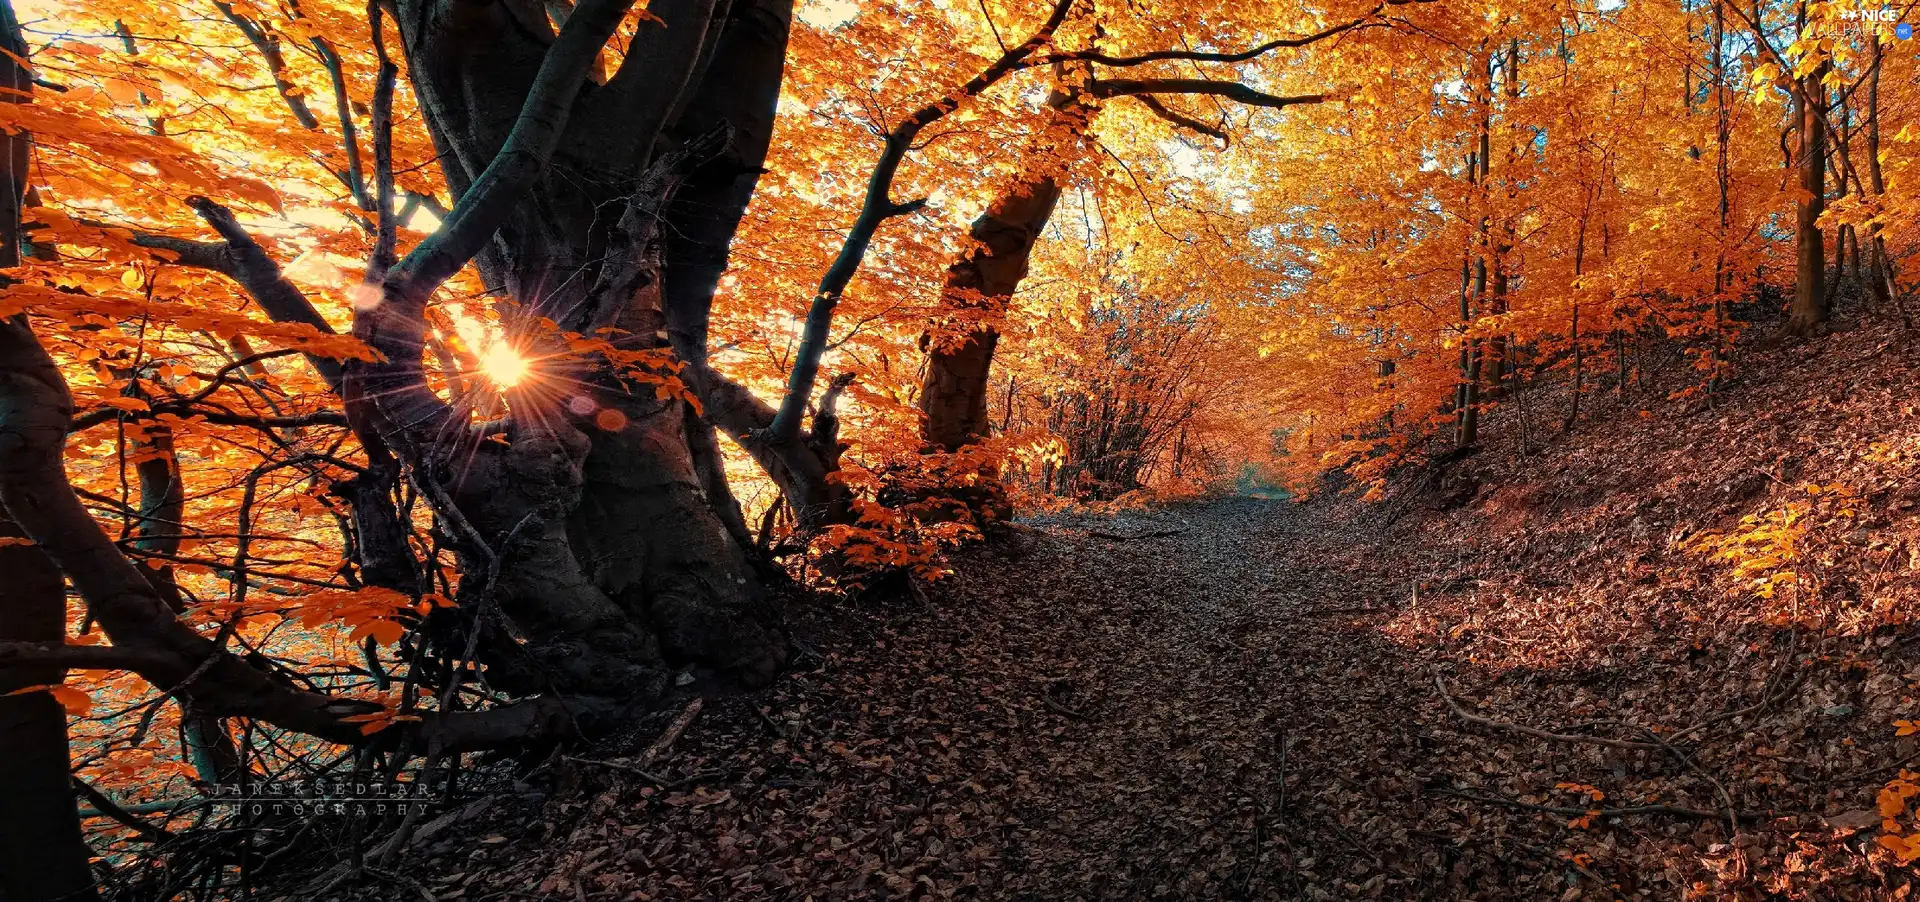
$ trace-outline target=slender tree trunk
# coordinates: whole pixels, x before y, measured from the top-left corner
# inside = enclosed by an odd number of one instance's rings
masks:
[[[1717,223],[1713,289],[1714,328],[1711,365],[1708,381],[1708,401],[1710,406],[1716,400],[1721,380],[1721,373],[1730,344],[1726,331],[1726,296],[1728,285],[1727,256],[1731,217],[1730,137],[1731,133],[1729,88],[1725,63],[1725,46],[1726,40],[1724,0],[1715,0],[1713,10],[1713,27],[1714,43],[1712,52],[1715,104]]]
[[[1620,397],[1625,398],[1630,382],[1630,372],[1627,351],[1627,342],[1626,329],[1617,328],[1612,331],[1616,350],[1616,394]]]
[[[1850,277],[1856,286],[1863,291],[1868,289],[1868,278],[1858,234],[1854,226],[1848,224],[1844,229],[1847,245],[1847,258]]]
[[[1827,287],[1828,307],[1830,311],[1837,306],[1841,289],[1845,282],[1847,274],[1847,252],[1851,230],[1848,225],[1842,224],[1836,229],[1831,270]]]
[[[1491,113],[1493,93],[1492,53],[1484,53],[1481,60],[1482,80],[1480,95],[1481,105],[1477,149],[1474,159],[1474,196],[1480,209],[1476,240],[1477,254],[1474,261],[1471,297],[1463,296],[1461,319],[1469,328],[1478,310],[1484,307],[1488,292],[1489,266],[1492,249],[1489,179],[1490,175]],[[1483,356],[1480,338],[1474,337],[1464,341],[1462,355],[1462,385],[1455,444],[1462,449],[1477,444],[1480,396],[1480,385]]]
[[[1046,126],[1047,146],[1027,154],[1028,167],[1009,183],[974,223],[970,235],[977,244],[949,268],[941,295],[942,318],[970,320],[957,333],[942,323],[922,334],[920,343],[928,358],[920,398],[923,440],[940,451],[954,452],[988,434],[987,393],[990,370],[999,335],[995,323],[1028,271],[1031,254],[1052,213],[1061,192],[1061,157],[1079,143],[1093,111],[1078,88],[1056,84],[1047,102],[1053,113]]]
[[[1826,260],[1824,237],[1817,221],[1823,211],[1826,188],[1827,138],[1823,115],[1827,97],[1823,79],[1826,69],[1825,64],[1801,79],[1795,98],[1795,110],[1799,133],[1797,161],[1800,193],[1796,203],[1795,240],[1797,260],[1795,295],[1790,309],[1787,330],[1790,334],[1806,337],[1822,334],[1828,329],[1830,306],[1825,283]],[[1799,9],[1804,29],[1806,8],[1804,1]]]
[[[730,138],[722,152],[694,168],[675,194],[663,235],[664,277],[663,295],[674,352],[690,365],[687,376],[697,394],[713,407],[717,377],[709,368],[708,335],[714,296],[727,266],[731,242],[753,194],[770,143],[791,24],[792,4],[781,0],[740,0],[733,9],[715,56],[728,64],[712,68],[669,135],[680,142],[698,141],[705,135],[724,131]],[[701,484],[722,522],[738,540],[746,537],[744,517],[726,479],[714,423],[689,411],[686,427]],[[792,482],[775,460],[762,453],[762,464]],[[736,442],[747,438],[751,426],[728,430]],[[813,488],[815,495],[832,496],[832,488]],[[822,496],[812,503],[833,505],[837,499]]]
[[[135,471],[139,487],[139,504],[132,545],[143,550],[167,557],[179,554],[183,532],[184,490],[171,428],[155,421],[129,426],[131,448],[137,460]],[[240,756],[221,717],[197,711],[189,704],[182,707],[181,727],[183,752],[203,783],[224,784],[236,782],[242,777]],[[148,581],[175,613],[185,612],[185,605],[171,565],[143,568]]]
[[[1867,88],[1867,144],[1868,186],[1876,212],[1880,212],[1884,193],[1884,181],[1880,158],[1880,123],[1879,88],[1884,50],[1876,34],[1872,34],[1869,82]],[[1900,305],[1894,280],[1894,271],[1882,233],[1883,225],[1876,219],[1869,227],[1868,255],[1871,274],[1870,287],[1876,306],[1883,308],[1892,303],[1905,319],[1905,311]]]
[[[1852,179],[1851,175],[1854,171],[1851,155],[1852,141],[1856,130],[1852,120],[1852,102],[1843,102],[1838,109],[1838,121],[1829,134],[1830,156],[1838,159],[1831,167],[1832,191],[1836,197],[1846,198],[1851,189],[1859,189],[1860,199],[1865,200],[1864,188]],[[1838,306],[1841,288],[1849,277],[1848,262],[1850,249],[1854,265],[1851,272],[1855,286],[1865,288],[1859,274],[1857,244],[1852,225],[1843,223],[1836,227],[1832,270],[1827,290],[1830,310]]]
[[[1577,425],[1584,388],[1584,348],[1580,332],[1581,304],[1584,288],[1580,283],[1584,268],[1584,257],[1590,208],[1590,204],[1583,206],[1579,221],[1576,242],[1574,268],[1575,280],[1570,335],[1574,359],[1571,401],[1568,412],[1562,424],[1562,432],[1569,432]]]
[[[1516,188],[1511,174],[1503,177],[1503,195],[1505,199],[1498,234],[1498,244],[1493,256],[1493,272],[1489,310],[1494,316],[1508,313],[1511,276],[1511,255],[1515,242],[1515,227],[1511,214]],[[1515,371],[1509,359],[1510,336],[1504,332],[1490,337],[1487,342],[1486,385],[1484,393],[1488,399],[1498,399],[1504,396],[1509,375]],[[1517,38],[1509,44],[1503,74],[1504,94],[1510,105],[1518,100],[1520,93],[1518,72],[1519,45]],[[1507,167],[1510,171],[1516,163],[1521,148],[1516,144],[1508,144]]]
[[[1458,311],[1461,345],[1458,357],[1455,389],[1445,408],[1455,419],[1456,437],[1468,400],[1466,378],[1471,368],[1471,345],[1466,335],[1473,314],[1472,291],[1473,260],[1475,253],[1475,236],[1469,233],[1463,247],[1458,294]],[[1477,178],[1476,156],[1470,152],[1466,157],[1465,171],[1469,189],[1468,214],[1471,215],[1473,186]]]
[[[27,687],[61,683],[65,674],[58,667],[0,667],[0,898],[12,902],[90,899],[95,895],[89,861],[91,854],[83,840],[71,781],[66,712],[53,696],[44,690],[11,694]],[[0,593],[0,641],[63,642],[66,631],[65,586],[57,566],[38,548],[25,542],[24,533],[0,511]]]

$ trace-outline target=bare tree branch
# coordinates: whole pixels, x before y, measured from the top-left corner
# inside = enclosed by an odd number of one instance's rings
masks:
[[[347,167],[339,175],[346,184],[357,205],[363,210],[372,211],[372,200],[366,186],[356,125],[346,84],[343,64],[339,55],[325,38],[315,35],[310,41],[328,74],[333,89],[337,119],[341,127]]]
[[[264,430],[272,430],[318,426],[348,426],[347,417],[342,412],[329,410],[296,415],[260,415],[240,414],[225,410],[211,409],[181,402],[160,402],[145,411],[127,411],[114,408],[97,409],[75,416],[71,422],[71,431],[78,432],[104,423],[122,419],[129,421],[150,420],[162,415],[202,418],[210,423],[248,427]]]
[[[63,377],[20,316],[0,322],[0,502],[24,531],[64,571],[114,645],[109,649],[143,678],[197,710],[212,714],[250,717],[333,742],[356,745],[370,740],[354,716],[379,713],[379,705],[303,690],[229,652],[178,619],[144,575],[109,538],[77,498],[65,475],[63,457],[72,401]],[[475,748],[544,735],[562,735],[571,727],[564,708],[554,699],[535,699],[527,703],[483,712],[437,713],[426,716],[417,728],[446,749]],[[12,654],[76,657],[100,652],[69,651],[42,643],[9,643]]]
[[[1114,67],[1129,67],[1170,60],[1202,62],[1233,63],[1249,61],[1277,49],[1292,48],[1307,46],[1371,24],[1378,24],[1380,14],[1390,7],[1433,2],[1438,0],[1384,0],[1364,15],[1305,36],[1276,39],[1242,51],[1224,52],[1173,50],[1156,51],[1132,56],[1113,56],[1092,50],[1055,53],[1025,61],[1019,68],[1079,61]]]
[[[149,667],[166,666],[166,657],[138,650],[99,645],[68,645],[55,642],[0,641],[0,668],[26,666],[49,666],[73,670],[137,670]]]
[[[1217,96],[1245,104],[1271,108],[1283,108],[1295,105],[1321,103],[1328,99],[1326,94],[1282,96],[1265,93],[1238,82],[1192,78],[1156,78],[1152,79],[1102,79],[1092,82],[1091,89],[1095,96],[1103,98],[1157,94],[1184,94]]]
[[[214,4],[228,20],[234,24],[261,54],[278,93],[301,126],[309,130],[316,130],[320,125],[304,98],[287,77],[285,60],[280,48],[278,38],[268,34],[260,24],[237,12],[231,3],[216,0]]]
[[[375,178],[374,210],[377,217],[376,245],[370,257],[366,279],[370,282],[381,281],[395,262],[397,251],[397,223],[392,145],[392,108],[397,68],[390,58],[385,45],[383,11],[379,0],[372,0],[368,7],[371,38],[379,65],[371,113],[374,134]]]
[[[300,289],[285,278],[279,266],[264,249],[238,222],[229,209],[205,197],[193,196],[185,200],[225,241],[232,268],[220,270],[238,282],[272,319],[278,322],[295,322],[310,325],[324,334],[334,334],[334,329],[318,312]],[[340,361],[309,354],[308,360],[333,389],[339,390],[342,380],[342,367]]]
[[[1230,142],[1230,136],[1226,131],[1188,116],[1165,106],[1152,94],[1133,95],[1150,111],[1160,118],[1178,127],[1188,129],[1212,137],[1225,143]]]

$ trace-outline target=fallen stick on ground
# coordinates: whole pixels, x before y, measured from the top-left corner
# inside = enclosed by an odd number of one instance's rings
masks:
[[[1668,752],[1684,766],[1693,771],[1713,787],[1721,800],[1730,840],[1738,834],[1738,816],[1734,801],[1730,793],[1722,782],[1683,751],[1662,738],[1651,729],[1637,725],[1633,727],[1647,736],[1648,740],[1655,743]]]
[[[1090,721],[1091,717],[1083,713],[1070,708],[1050,698],[1043,696],[1042,701],[1048,709],[1056,713],[1074,720],[1083,721]]]
[[[1658,804],[1612,808],[1588,808],[1568,806],[1550,806],[1491,796],[1485,796],[1448,789],[1428,789],[1429,794],[1449,796],[1482,803],[1571,817],[1593,816],[1598,817],[1615,817],[1645,815],[1666,815],[1704,820],[1721,820],[1729,813]],[[1772,812],[1731,812],[1738,820],[1760,820],[1775,816]]]
[[[671,780],[652,771],[651,767],[674,745],[704,706],[702,698],[693,698],[665,729],[640,755],[632,759],[598,760],[568,756],[567,760],[577,763],[607,768],[637,776],[662,789],[672,789],[708,778],[724,772],[705,772],[676,780]]]
[[[700,771],[681,778],[671,779],[620,761],[591,759],[567,756],[567,761],[579,764],[605,768],[638,777],[659,789],[672,790],[728,776],[732,772],[725,770],[712,770]]]
[[[1190,527],[1183,526],[1176,528],[1150,531],[1132,534],[1119,533],[1090,529],[1086,532],[1089,536],[1117,541],[1128,541],[1177,535],[1189,531]]]
[[[652,765],[673,746],[703,708],[703,699],[693,698],[661,735],[642,752],[634,766],[643,771]]]
[[[1499,721],[1471,713],[1458,704],[1456,700],[1448,694],[1442,677],[1436,673],[1433,680],[1441,697],[1456,716],[1468,722],[1492,728],[1505,730],[1550,741],[1589,744],[1623,749],[1653,751],[1663,751],[1663,746],[1658,744],[1601,737],[1555,733],[1526,726]]]

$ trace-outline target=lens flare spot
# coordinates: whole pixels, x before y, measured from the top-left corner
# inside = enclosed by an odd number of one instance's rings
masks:
[[[529,375],[529,364],[506,342],[494,342],[483,354],[480,361],[480,367],[487,378],[498,386],[505,388],[515,387]]]
[[[567,405],[570,411],[576,415],[584,417],[592,414],[598,406],[593,399],[583,395],[575,395],[568,400]]]
[[[627,417],[617,409],[609,408],[603,408],[594,415],[594,424],[604,431],[611,432],[617,432],[623,430],[628,422]]]

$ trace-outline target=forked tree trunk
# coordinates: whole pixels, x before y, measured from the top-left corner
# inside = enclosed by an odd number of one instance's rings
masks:
[[[493,687],[572,694],[570,705],[545,697],[479,711],[433,711],[369,736],[359,722],[379,704],[302,689],[223,649],[178,618],[166,595],[100,528],[65,478],[64,445],[75,422],[72,399],[59,368],[21,316],[0,322],[0,503],[26,537],[65,572],[112,647],[12,643],[6,650],[10,680],[80,666],[128,669],[205,714],[252,718],[332,742],[451,753],[572,735],[584,714],[618,709],[584,695],[640,696],[658,684],[661,658],[714,666],[759,682],[779,663],[784,648],[750,611],[756,590],[737,546],[705,503],[682,426],[682,404],[606,361],[664,344],[658,222],[689,153],[654,154],[654,141],[704,67],[725,22],[709,4],[655,3],[652,12],[679,27],[644,27],[603,89],[582,87],[632,0],[582,0],[558,35],[545,35],[502,5],[401,3],[401,20],[423,106],[459,200],[441,228],[397,262],[386,253],[394,223],[390,165],[379,165],[379,303],[356,311],[355,334],[380,354],[347,367],[314,358],[373,461],[392,452],[462,558],[460,600],[478,623],[497,606],[510,622],[486,651],[506,663]],[[436,288],[482,250],[481,268],[507,303],[502,312],[520,342],[553,350],[559,339],[527,326],[538,313],[586,335],[624,326],[623,348],[605,357],[560,357],[552,373],[511,394],[507,419],[484,422],[429,390],[423,372],[427,304]],[[224,209],[202,197],[188,200],[222,236],[221,243],[142,235],[136,240],[235,279],[276,319],[316,322],[320,316]],[[64,749],[22,744],[54,733],[10,730],[0,744],[65,763]],[[26,632],[58,638],[64,611],[32,609]],[[33,822],[49,851],[77,834],[49,819]],[[26,135],[14,134],[9,177],[20,185]],[[17,194],[8,203],[7,248],[18,246]],[[64,780],[57,787],[71,824],[72,804]],[[592,182],[565,183],[567,172],[596,174]],[[11,97],[26,97],[23,72]]]
[[[783,659],[784,643],[764,626],[759,575],[748,561],[744,529],[721,477],[710,437],[678,399],[660,399],[651,386],[600,366],[537,377],[534,385],[510,393],[506,445],[474,438],[464,418],[420,398],[433,428],[399,427],[383,403],[382,415],[418,468],[440,481],[480,539],[463,547],[466,574],[487,573],[490,555],[499,555],[498,580],[484,589],[529,640],[535,672],[519,674],[531,682],[557,673],[578,690],[614,694],[651,684],[659,664],[701,664],[759,684]],[[582,335],[617,327],[622,351],[660,351],[668,347],[669,321],[660,285],[682,264],[689,294],[710,297],[751,182],[739,170],[758,170],[777,94],[789,7],[747,4],[730,20],[710,1],[657,3],[649,11],[667,24],[644,23],[624,65],[603,84],[580,87],[546,167],[505,214],[495,239],[479,246],[476,263],[499,299],[503,320],[523,347],[552,341],[531,326],[541,316]],[[552,46],[501,4],[474,6],[416,0],[398,5],[410,76],[455,196],[468,197],[498,167]],[[714,115],[691,100],[702,90],[719,90],[748,119],[710,143],[759,132],[734,146],[733,177],[707,177],[698,189],[738,195],[737,209],[691,253],[682,244],[671,264],[662,262],[659,222],[691,168],[714,165],[715,149],[694,146],[707,135],[669,132],[682,115]],[[773,49],[757,70],[746,74],[714,62],[723,31]],[[681,352],[703,365],[704,319]],[[366,374],[366,388],[397,377],[417,387],[417,356],[413,373]],[[359,330],[389,342],[397,330],[376,318]],[[568,21],[569,30],[586,15],[584,3]]]

